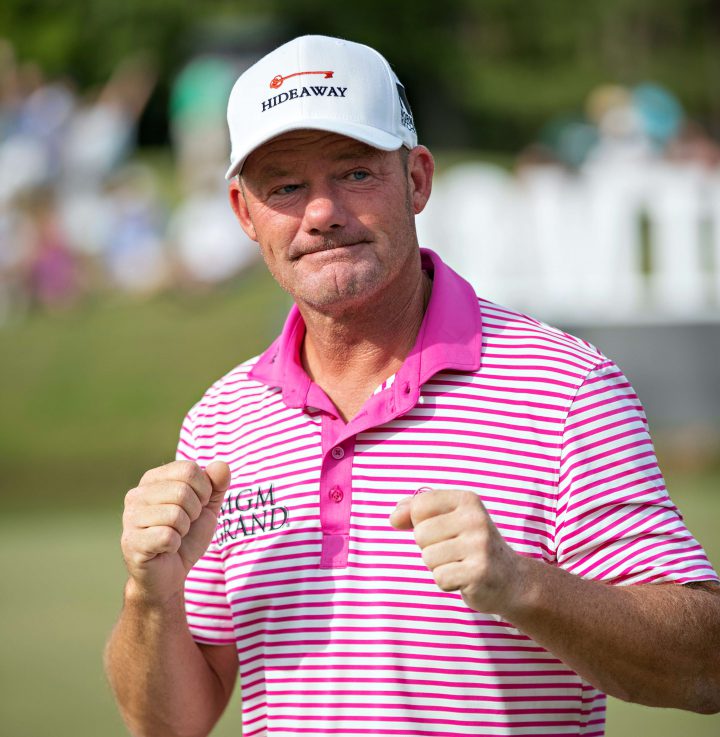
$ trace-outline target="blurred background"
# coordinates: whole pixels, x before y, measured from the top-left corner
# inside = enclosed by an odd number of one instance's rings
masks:
[[[0,731],[12,737],[125,735],[102,674],[101,649],[119,609],[124,575],[119,550],[122,499],[146,469],[171,460],[181,419],[210,383],[241,361],[263,349],[281,326],[290,301],[273,283],[231,215],[223,177],[229,152],[224,118],[227,93],[238,74],[271,48],[301,33],[327,33],[370,44],[387,56],[407,88],[421,139],[435,153],[439,169],[432,200],[419,220],[421,243],[436,250],[473,282],[483,296],[532,313],[596,344],[627,372],[646,408],[670,492],[717,568],[720,562],[720,19],[718,0],[444,0],[366,0],[361,4],[311,0],[206,0],[200,5],[177,0],[4,0],[0,8],[0,546]],[[720,735],[720,719],[609,702],[608,735]],[[214,734],[239,735],[238,696]]]

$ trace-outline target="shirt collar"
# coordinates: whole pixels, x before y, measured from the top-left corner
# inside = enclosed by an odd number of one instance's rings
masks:
[[[439,371],[451,369],[467,371],[475,371],[480,367],[482,338],[480,308],[472,286],[443,262],[437,254],[428,249],[421,249],[422,267],[433,277],[433,288],[426,312],[415,343],[396,376],[391,388],[393,394],[387,399],[376,399],[386,392],[370,397],[368,403],[378,404],[387,401],[385,409],[393,414],[404,412],[417,403],[421,386]],[[288,407],[305,407],[312,384],[300,361],[300,350],[305,332],[305,325],[297,306],[293,305],[280,335],[260,357],[249,373],[249,378],[282,390],[284,402]]]

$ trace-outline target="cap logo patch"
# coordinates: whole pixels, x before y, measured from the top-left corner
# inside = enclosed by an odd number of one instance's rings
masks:
[[[345,98],[348,88],[346,87],[318,85],[313,87],[312,85],[307,87],[293,88],[285,92],[281,92],[261,102],[261,109],[263,113],[290,100],[300,99],[306,97],[328,97]],[[321,72],[319,73],[332,75],[334,72]]]
[[[411,132],[415,132],[415,126],[412,113],[405,91],[404,86],[398,82],[396,85],[401,108],[401,124]]]
[[[325,79],[333,78],[334,72],[332,71],[304,71],[290,74],[285,76],[281,75],[276,75],[271,81],[269,85],[271,89],[276,89],[281,87],[284,81],[292,77],[310,74],[323,74]]]

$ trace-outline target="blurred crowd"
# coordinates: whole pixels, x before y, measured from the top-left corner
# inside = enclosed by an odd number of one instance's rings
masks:
[[[687,117],[680,102],[672,92],[659,84],[647,82],[631,88],[614,84],[604,84],[593,89],[587,97],[582,115],[560,115],[548,122],[540,133],[538,140],[520,154],[518,161],[520,167],[538,164],[556,164],[574,171],[580,171],[597,165],[634,163],[640,165],[661,159],[682,164],[693,164],[710,169],[720,167],[720,146],[703,126]]]
[[[259,253],[237,225],[229,207],[223,175],[229,155],[224,109],[233,80],[253,60],[206,54],[192,58],[172,81],[168,113],[173,162],[147,164],[147,155],[136,155],[138,124],[158,80],[151,60],[141,55],[123,60],[98,89],[79,90],[72,79],[47,79],[37,62],[19,60],[10,41],[0,39],[0,324],[34,309],[55,310],[78,304],[87,296],[112,289],[143,297],[168,289],[202,289],[235,277],[255,261]],[[655,83],[629,88],[605,84],[589,94],[583,116],[561,116],[547,123],[536,142],[518,154],[513,180],[517,183],[553,167],[576,179],[605,166],[617,178],[617,163],[633,166],[660,161],[720,171],[720,147],[702,127],[688,119],[675,95]],[[494,242],[489,229],[502,233],[496,208],[482,229],[487,243]],[[478,202],[470,231],[474,242],[478,231]],[[436,204],[442,204],[442,177],[438,178]],[[437,212],[437,219],[448,231],[447,213]],[[505,172],[491,172],[493,181],[510,176]],[[486,259],[481,266],[487,274],[493,274]]]
[[[257,250],[233,221],[222,176],[228,157],[224,103],[238,71],[236,63],[220,58],[195,58],[174,80],[169,110],[175,166],[150,166],[136,155],[138,123],[157,82],[152,62],[141,55],[123,60],[100,88],[80,91],[71,78],[47,79],[37,62],[18,60],[10,42],[0,39],[0,324],[34,309],[55,310],[67,308],[98,292],[114,289],[142,297],[175,287],[202,288],[234,277],[255,259]]]

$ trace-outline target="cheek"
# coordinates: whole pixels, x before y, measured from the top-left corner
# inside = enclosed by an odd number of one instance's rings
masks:
[[[278,257],[287,250],[295,237],[300,223],[297,218],[287,216],[265,208],[263,212],[256,213],[252,220],[256,235],[256,239],[264,253]]]

